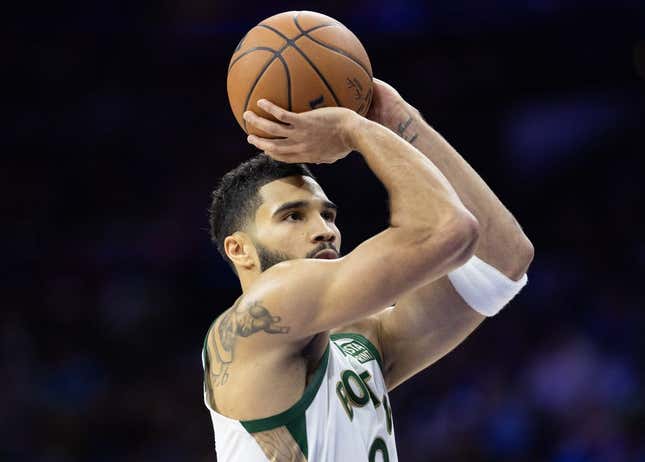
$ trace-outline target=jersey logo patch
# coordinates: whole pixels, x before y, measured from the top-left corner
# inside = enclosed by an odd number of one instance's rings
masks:
[[[351,340],[347,341],[333,341],[341,350],[346,356],[349,355],[356,359],[362,364],[369,361],[376,359],[370,350],[360,342],[356,340]]]

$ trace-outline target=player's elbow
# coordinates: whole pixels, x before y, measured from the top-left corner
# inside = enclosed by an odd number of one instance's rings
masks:
[[[430,252],[442,255],[442,261],[450,267],[457,267],[462,265],[468,261],[474,253],[477,246],[480,233],[480,225],[477,219],[467,209],[456,209],[445,216],[445,220],[434,231],[432,235],[427,242],[432,245],[427,247]]]
[[[522,240],[517,246],[515,254],[516,254],[515,264],[513,266],[511,273],[509,277],[514,280],[519,280],[522,276],[528,272],[528,269],[533,260],[535,251],[533,244],[524,234]]]
[[[480,225],[475,216],[466,210],[459,212],[451,221],[448,232],[452,241],[451,245],[455,247],[454,262],[455,266],[460,266],[464,264],[472,257],[475,252],[480,235]]]
[[[465,208],[455,208],[442,215],[440,223],[436,223],[432,229],[418,234],[415,240],[409,245],[403,246],[408,249],[405,253],[406,263],[413,273],[425,274],[429,273],[434,275],[440,269],[445,272],[463,265],[471,258],[476,249],[480,231],[480,225],[477,219]],[[414,249],[411,254],[410,249]]]
[[[514,237],[505,242],[505,257],[496,266],[501,272],[511,279],[516,281],[520,279],[523,275],[527,273],[530,265],[533,260],[535,251],[532,243],[518,226],[518,231]]]

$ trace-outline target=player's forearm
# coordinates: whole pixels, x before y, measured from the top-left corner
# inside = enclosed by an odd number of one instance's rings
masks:
[[[384,127],[363,118],[362,123],[350,134],[352,147],[362,154],[370,168],[384,185],[388,192],[390,200],[390,222],[392,227],[426,228],[431,232],[435,231],[447,221],[462,217],[472,218],[447,179],[433,163],[413,146],[403,140]]]
[[[454,188],[465,206],[474,214],[481,226],[481,232],[476,254],[481,258],[515,280],[525,273],[533,257],[533,246],[513,216],[476,172],[443,137],[428,124],[413,107],[408,106],[407,114],[397,123],[391,127],[407,140],[412,140],[413,144],[439,168]]]

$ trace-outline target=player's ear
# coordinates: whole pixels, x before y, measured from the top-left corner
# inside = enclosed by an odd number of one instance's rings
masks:
[[[224,244],[224,248],[227,255],[235,265],[237,268],[251,269],[255,264],[255,249],[250,240],[244,233],[236,232],[235,233],[225,238]]]

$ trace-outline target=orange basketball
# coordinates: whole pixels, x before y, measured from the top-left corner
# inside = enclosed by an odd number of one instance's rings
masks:
[[[339,22],[325,15],[308,11],[291,11],[275,15],[262,21],[245,35],[236,47],[228,68],[227,89],[230,104],[236,119],[245,132],[266,137],[271,137],[252,126],[247,126],[241,115],[247,110],[252,110],[262,117],[276,120],[257,106],[257,100],[264,98],[292,112],[302,112],[322,107],[345,106],[363,115],[368,111],[372,97],[372,69],[367,53],[357,37]]]

